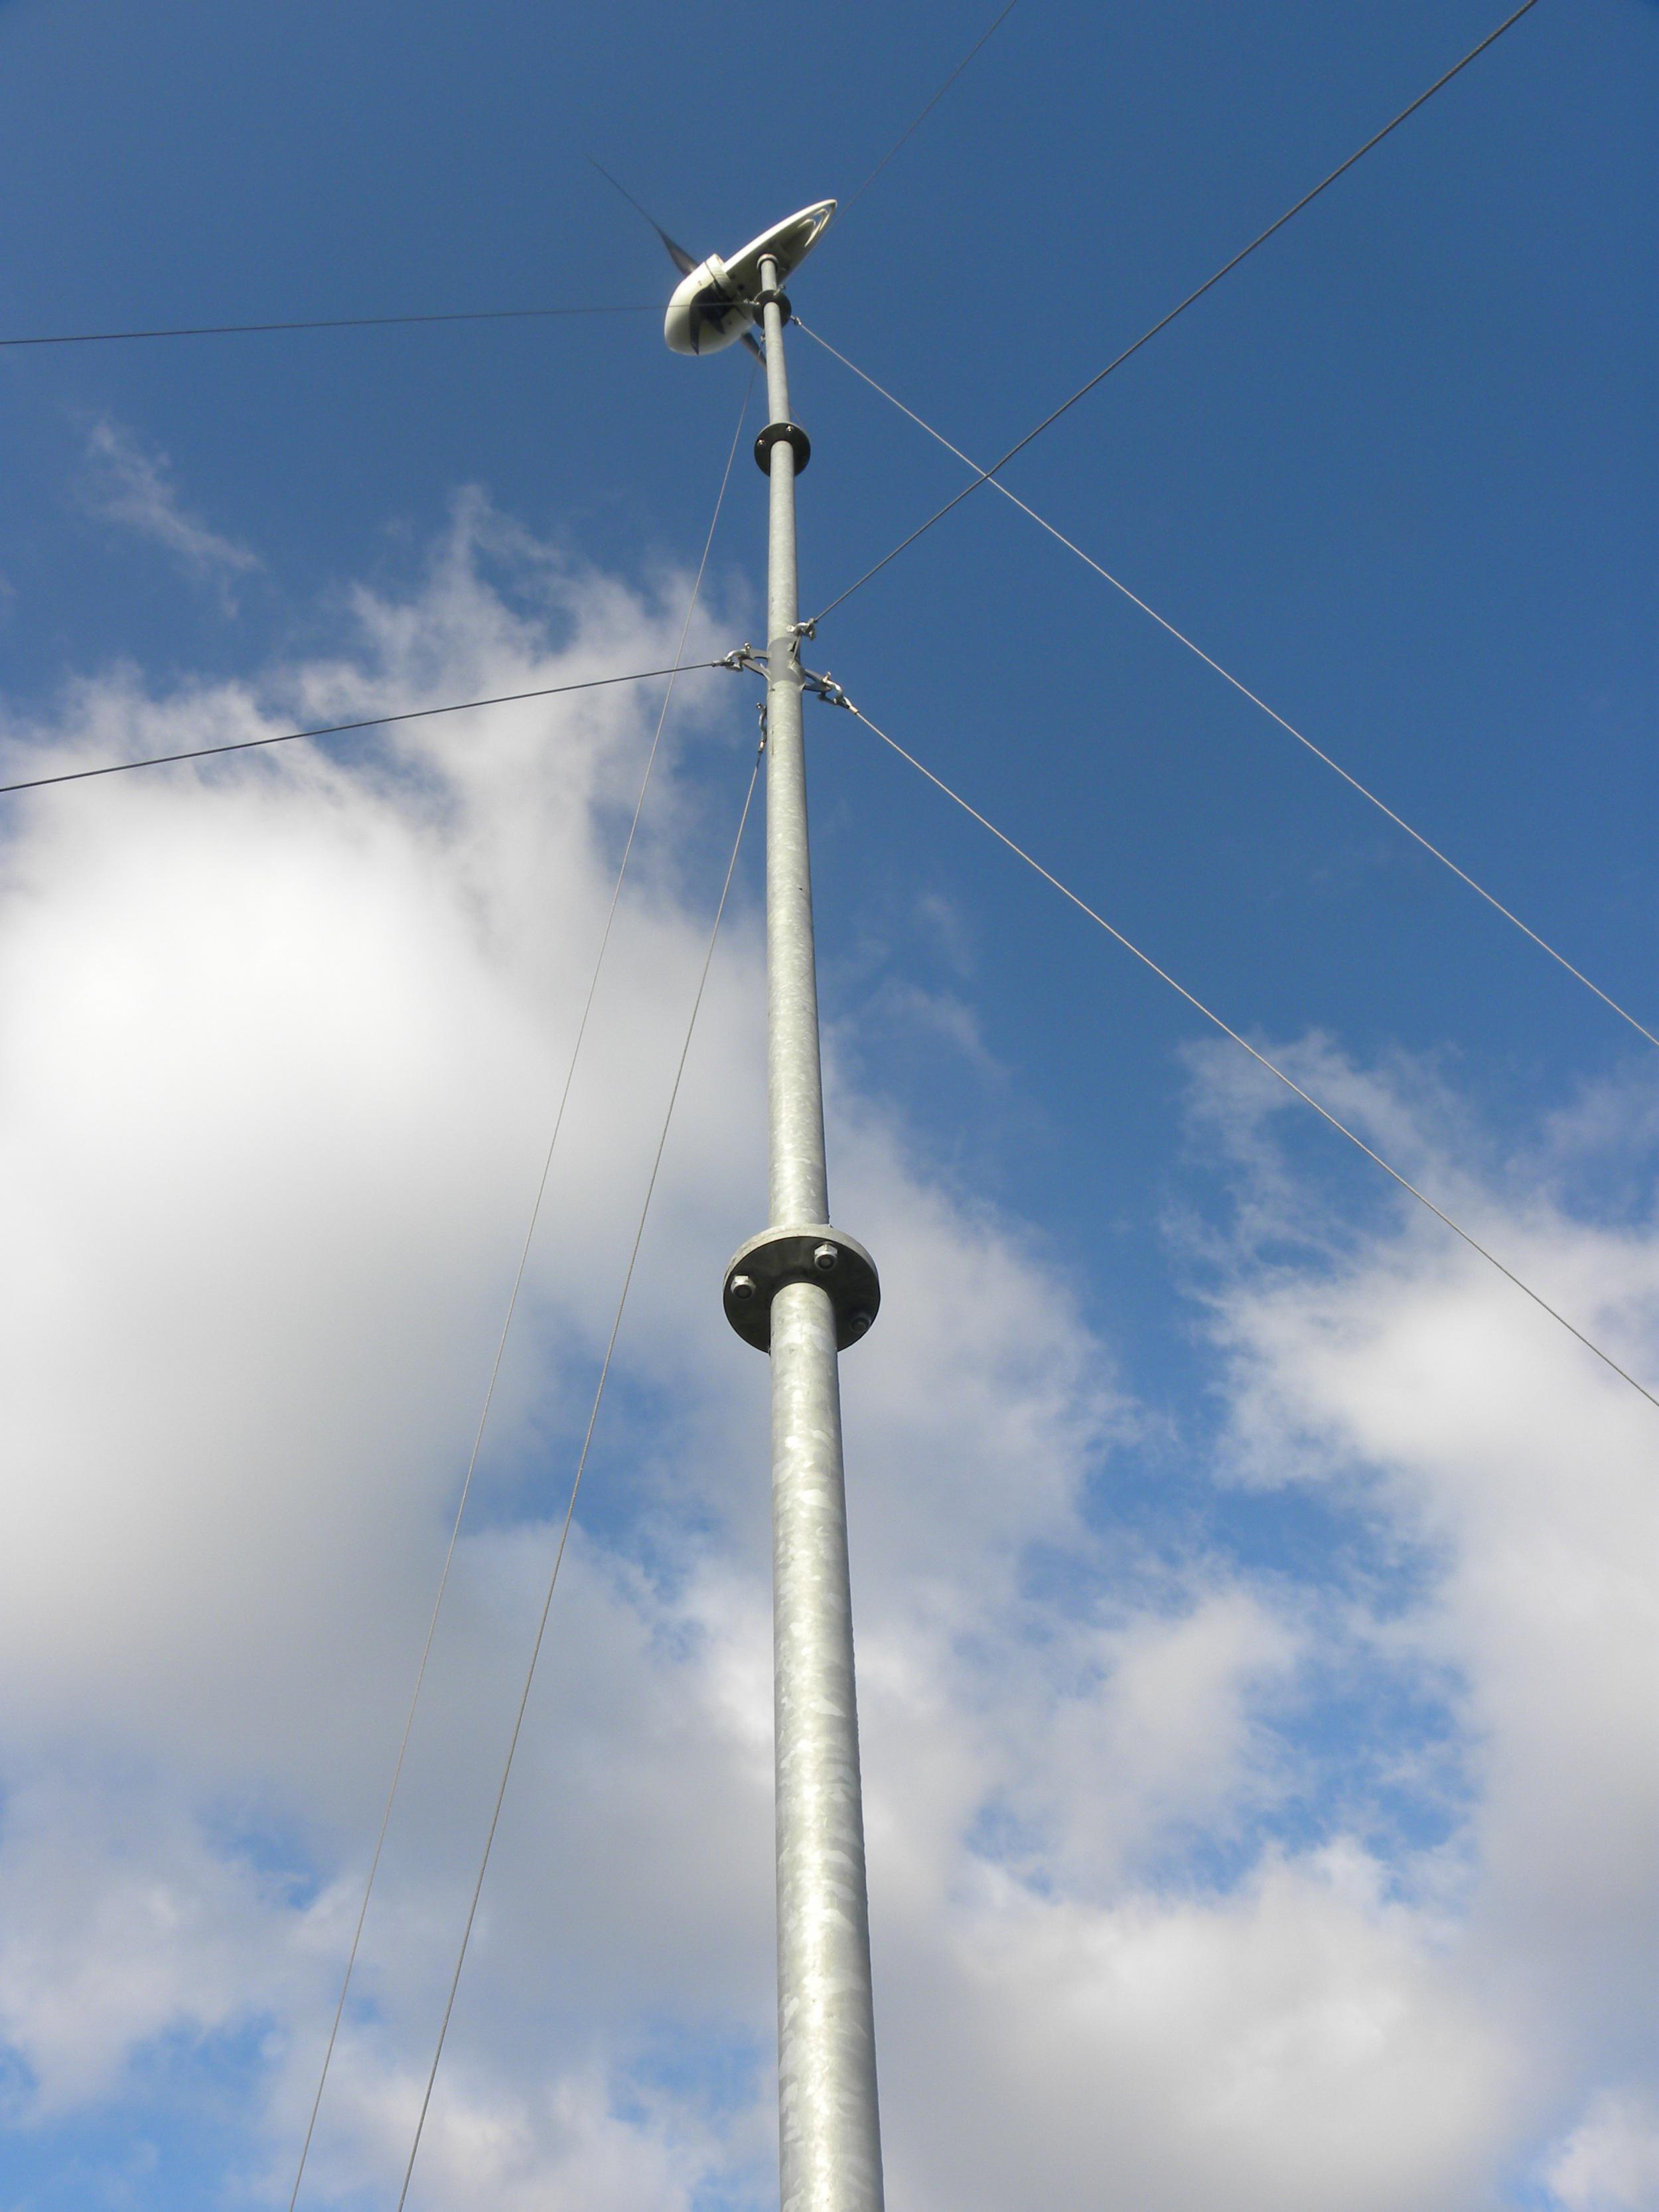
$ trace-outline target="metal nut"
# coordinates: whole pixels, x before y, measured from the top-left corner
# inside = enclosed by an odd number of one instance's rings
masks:
[[[731,1279],[729,1285],[730,1295],[737,1302],[748,1302],[756,1297],[757,1286],[752,1278],[744,1274],[737,1274]]]
[[[815,1269],[822,1274],[833,1272],[838,1262],[839,1255],[838,1248],[825,1242],[817,1245],[811,1255]]]

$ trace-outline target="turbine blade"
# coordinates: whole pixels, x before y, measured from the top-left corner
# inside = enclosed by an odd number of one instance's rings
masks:
[[[757,361],[764,364],[765,356],[763,347],[751,332],[744,331],[740,335],[740,341],[754,356]]]
[[[688,275],[699,264],[696,258],[672,239],[624,186],[590,155],[586,157],[593,167],[655,231],[676,267],[682,275]]]

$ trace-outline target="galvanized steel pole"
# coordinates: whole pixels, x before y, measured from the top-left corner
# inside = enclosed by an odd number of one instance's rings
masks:
[[[883,2193],[838,1377],[838,1347],[867,1328],[874,1301],[847,1290],[855,1275],[874,1280],[866,1254],[829,1226],[802,720],[795,529],[795,475],[807,448],[790,415],[776,264],[760,264],[770,423],[762,438],[769,474],[767,738],[769,1074],[771,1231],[746,1250],[752,1270],[769,1254],[777,1278],[771,1298],[776,1814],[781,2212],[882,2212]],[[821,1279],[801,1279],[803,1256]]]

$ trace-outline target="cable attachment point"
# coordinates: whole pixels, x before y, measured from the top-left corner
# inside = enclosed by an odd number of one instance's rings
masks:
[[[789,625],[789,634],[797,639],[811,639],[816,637],[816,621],[812,619],[797,622]]]
[[[797,623],[790,627],[789,659],[800,678],[802,689],[829,704],[858,713],[843,690],[827,672],[820,675],[805,668],[800,662],[799,647],[801,636],[811,635],[811,625]],[[755,672],[771,681],[769,655],[758,652],[747,642],[709,665],[737,672]],[[760,708],[764,726],[764,702]]]
[[[857,711],[843,689],[828,672],[819,675],[803,667],[801,671],[804,689],[824,702],[857,714]]]

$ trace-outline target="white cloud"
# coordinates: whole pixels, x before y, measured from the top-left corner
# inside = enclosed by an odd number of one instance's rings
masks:
[[[190,574],[222,581],[230,574],[255,571],[264,564],[251,549],[218,534],[184,507],[173,481],[169,458],[162,451],[147,451],[133,432],[106,417],[94,422],[87,439],[88,465],[81,489],[88,510],[100,518],[133,530],[170,551]]]
[[[1567,2212],[1652,2212],[1659,2204],[1659,2102],[1651,2096],[1610,2091],[1602,2093],[1549,2166],[1548,2181]]]
[[[284,1957],[289,1940],[282,1889],[191,1819],[173,1792],[124,1777],[75,1775],[60,1759],[54,1771],[9,1774],[3,1852],[0,1856],[0,2034],[27,2059],[35,2087],[32,2109],[42,2115],[69,2110],[116,2088],[132,2051],[167,2032],[207,2035],[245,2016],[253,2003],[300,1995]]]
[[[836,1217],[869,1238],[887,1301],[844,1376],[892,2196],[921,2211],[1478,2212],[1541,2154],[1565,2212],[1626,2183],[1610,2113],[1639,2111],[1650,1998],[1630,1934],[1651,1899],[1651,1418],[1519,1300],[1412,1226],[1285,1266],[1307,1226],[1277,1151],[1280,1127],[1212,1062],[1203,1103],[1232,1144],[1245,1240],[1213,1306],[1232,1427],[1220,1479],[1318,1492],[1347,1530],[1328,1585],[1266,1576],[1172,1522],[1133,1546],[1096,1519],[1089,1483],[1104,1455],[1136,1450],[1142,1423],[1036,1240],[919,1170],[903,1133],[842,1076],[833,1097]],[[105,2100],[167,2039],[255,2035],[245,2165],[283,2202],[493,1339],[654,702],[620,690],[46,794],[12,817],[0,890],[0,1149],[19,1170],[0,1281],[0,1397],[21,1473],[0,1537],[0,2028],[27,2069],[32,2111]],[[762,1218],[763,1093],[757,918],[739,899],[715,973],[423,2154],[421,2203],[745,2205],[766,2199],[771,2029],[765,1364],[731,1340],[716,1285],[725,1255]],[[586,1398],[748,766],[748,713],[725,678],[686,683],[551,1191],[348,2019],[308,2202],[396,2179]],[[678,610],[560,563],[471,501],[402,599],[359,593],[349,648],[254,681],[147,697],[135,678],[83,685],[48,725],[12,733],[69,763],[659,663]],[[1538,1195],[1618,1115],[1565,1117],[1541,1156],[1458,1193],[1476,1223],[1638,1358],[1659,1251]],[[1394,1732],[1372,1765],[1453,1777],[1429,1839],[1386,1840],[1328,1711],[1334,1685],[1431,1687],[1444,1740]],[[1394,1085],[1322,1057],[1347,1106],[1430,1155],[1437,1093],[1407,1070]]]
[[[1486,2180],[1512,2114],[1514,2059],[1416,1914],[1381,1897],[1378,1869],[1345,1845],[1291,1863],[1268,1857],[1243,1891],[1224,1898],[1128,1892],[1103,1909],[1008,1891],[999,1875],[900,1983],[905,2005],[899,2065],[887,2075],[896,2135],[895,2194],[904,2200],[988,2209],[1015,2201],[1085,2206],[1109,2186],[1133,2205],[1175,2209],[1212,2203],[1375,2212],[1404,2204],[1462,2212],[1492,2200]]]

